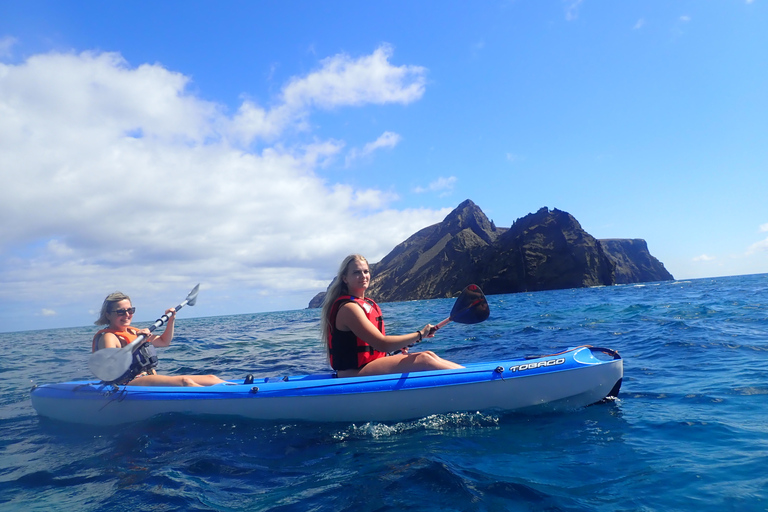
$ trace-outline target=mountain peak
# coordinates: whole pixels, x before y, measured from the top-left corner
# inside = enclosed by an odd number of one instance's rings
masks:
[[[497,228],[474,202],[467,199],[447,215],[443,221],[422,229],[397,246],[379,262],[371,265],[372,280],[367,294],[379,302],[453,297],[470,283],[478,284],[489,294],[494,294],[606,285],[631,282],[656,281],[672,279],[661,263],[649,254],[644,240],[597,240],[584,230],[576,219],[568,212],[544,207],[519,219],[509,228]],[[310,304],[318,305],[322,299],[322,291]]]
[[[480,208],[472,200],[468,199],[459,204],[451,213],[449,213],[441,224],[440,232],[449,232],[455,235],[465,229],[469,229],[486,242],[490,243],[497,238],[498,234],[496,226],[491,222]]]

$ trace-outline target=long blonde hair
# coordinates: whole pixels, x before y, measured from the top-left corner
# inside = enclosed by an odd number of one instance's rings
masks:
[[[98,319],[93,323],[98,326],[111,324],[107,316],[112,310],[112,305],[117,303],[123,300],[128,300],[130,303],[130,297],[121,292],[117,291],[106,297],[102,305],[100,315]]]
[[[349,294],[348,285],[344,282],[343,277],[346,273],[350,264],[354,261],[360,261],[368,265],[367,261],[362,255],[356,254],[350,254],[342,262],[336,276],[326,292],[321,312],[321,319],[322,333],[321,340],[327,352],[328,350],[328,341],[332,328],[330,321],[330,314],[332,306],[336,299],[342,295]]]

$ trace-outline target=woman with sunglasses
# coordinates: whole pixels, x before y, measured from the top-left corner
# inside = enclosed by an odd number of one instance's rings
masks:
[[[123,348],[142,334],[147,336],[146,340],[156,347],[168,347],[173,339],[175,320],[175,309],[171,308],[165,311],[169,317],[166,328],[160,336],[150,333],[149,329],[138,329],[130,325],[135,311],[128,296],[120,292],[115,292],[106,297],[103,303],[99,319],[93,323],[98,326],[108,325],[108,327],[97,332],[93,339],[92,352],[105,348]],[[174,376],[158,375],[153,369],[146,372],[142,372],[126,385],[157,386],[207,386],[226,382],[213,375],[188,375]]]

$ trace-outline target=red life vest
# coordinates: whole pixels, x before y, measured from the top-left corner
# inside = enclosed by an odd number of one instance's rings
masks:
[[[370,345],[358,337],[351,331],[342,331],[336,328],[336,317],[341,306],[350,302],[358,304],[363,310],[366,316],[381,333],[385,334],[383,317],[379,306],[371,299],[345,295],[337,298],[331,309],[329,321],[331,327],[328,340],[330,360],[331,367],[335,370],[359,369],[375,359],[385,357],[387,353],[376,350]]]
[[[127,327],[124,331],[120,331],[108,328],[100,330],[94,336],[92,344],[92,352],[96,352],[98,349],[98,342],[104,333],[112,333],[120,340],[123,347],[135,340],[139,334],[139,330],[133,327]]]

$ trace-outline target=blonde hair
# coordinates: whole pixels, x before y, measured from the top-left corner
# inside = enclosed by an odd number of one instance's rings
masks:
[[[93,323],[98,326],[103,325],[108,325],[110,322],[107,316],[112,310],[112,305],[124,300],[131,301],[130,297],[121,292],[117,291],[106,297],[102,305],[100,315],[98,319]]]
[[[321,340],[327,352],[328,350],[328,341],[332,328],[330,321],[330,313],[334,302],[342,295],[349,294],[348,285],[344,282],[343,277],[346,273],[350,264],[354,261],[360,261],[368,265],[368,261],[361,255],[357,254],[350,254],[342,262],[336,276],[326,292],[321,312],[321,325],[322,331]]]

